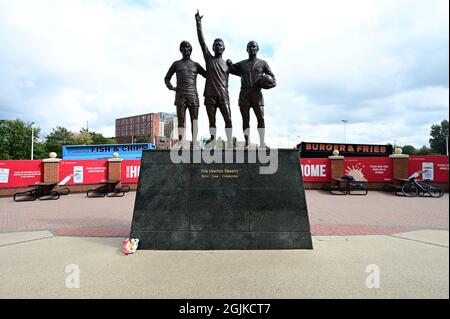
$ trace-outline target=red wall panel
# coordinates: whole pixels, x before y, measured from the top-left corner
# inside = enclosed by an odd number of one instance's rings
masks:
[[[103,182],[108,179],[108,160],[64,160],[59,163],[59,177],[60,181],[61,181],[70,176],[70,179],[64,184],[69,185],[94,184]]]
[[[0,188],[17,187],[22,187],[41,182],[43,181],[43,164],[41,160],[0,160]]]

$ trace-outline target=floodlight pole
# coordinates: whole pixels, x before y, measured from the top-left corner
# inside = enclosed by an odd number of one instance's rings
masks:
[[[342,121],[344,124],[344,145],[346,142],[346,125],[348,121],[349,120],[342,120]]]
[[[31,131],[31,160],[33,160],[34,156],[34,130],[33,126],[34,122],[33,121],[30,125]]]

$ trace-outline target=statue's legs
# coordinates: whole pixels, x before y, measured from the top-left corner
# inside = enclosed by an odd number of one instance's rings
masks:
[[[197,143],[198,127],[198,114],[199,106],[194,104],[192,104],[188,107],[191,120],[192,143],[193,147],[195,147]]]
[[[187,107],[186,103],[181,104],[176,106],[177,111],[178,125],[178,136],[179,142],[183,142],[184,141],[185,133],[185,116]]]
[[[219,108],[224,119],[225,124],[225,128],[227,139],[227,148],[233,148],[232,131],[231,111],[229,104],[225,103],[220,103]]]
[[[260,146],[264,148],[265,142],[265,129],[264,110],[264,106],[258,105],[260,106],[240,106],[240,110],[242,117],[243,125],[243,129],[245,140],[245,144],[248,148],[250,141],[250,124],[249,126],[250,118],[250,109],[252,107],[257,119],[257,124],[258,132],[260,140]]]
[[[248,147],[250,142],[250,132],[249,128],[250,114],[250,107],[246,106],[240,106],[240,110],[242,117],[243,129],[245,141],[245,146]]]
[[[206,108],[209,121],[209,128],[210,134],[211,136],[209,141],[207,142],[210,143],[211,141],[215,141],[216,137],[216,114],[217,108],[215,104],[206,104]]]
[[[260,147],[265,147],[265,130],[264,111],[264,106],[262,105],[258,105],[260,106],[254,106],[253,109],[255,114],[257,118],[257,125],[260,142]]]

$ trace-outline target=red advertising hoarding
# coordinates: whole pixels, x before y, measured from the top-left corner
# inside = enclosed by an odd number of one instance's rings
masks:
[[[331,172],[330,159],[326,158],[303,158],[300,160],[303,179],[304,182],[329,182],[331,178]]]
[[[43,164],[41,160],[0,160],[0,188],[17,187],[23,187],[38,183],[43,181]]]
[[[344,174],[353,176],[355,180],[365,182],[391,182],[393,179],[393,166],[391,158],[381,157],[354,157],[350,158],[344,158]]]
[[[59,179],[66,185],[96,184],[106,181],[108,178],[108,160],[64,160],[59,163]]]
[[[141,160],[124,160],[122,161],[121,172],[121,179],[122,183],[137,183],[138,181],[139,173],[141,164]]]
[[[410,156],[409,160],[408,171],[409,176],[418,171],[422,171],[424,173],[419,175],[418,179],[428,179],[435,182],[449,183],[449,160],[448,156],[442,155],[416,155],[414,156]]]

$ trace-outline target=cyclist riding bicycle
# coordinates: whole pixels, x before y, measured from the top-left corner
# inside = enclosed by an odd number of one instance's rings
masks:
[[[423,176],[424,171],[422,170],[420,170],[414,173],[410,176],[407,178],[411,181],[412,181],[418,178],[422,173]]]
[[[402,193],[406,196],[410,197],[414,197],[418,195],[421,196],[428,194],[433,197],[442,197],[444,194],[444,190],[438,185],[434,185],[430,184],[430,179],[417,180],[422,173],[422,179],[429,170],[423,169],[425,170],[420,170],[414,173],[408,177],[409,183],[405,183],[402,187]]]
[[[420,170],[414,173],[410,176],[408,178],[412,183],[417,185],[420,184],[426,188],[428,188],[430,180],[431,179],[423,179],[421,184],[417,179],[422,173],[422,177],[424,176],[427,171],[428,170]]]

